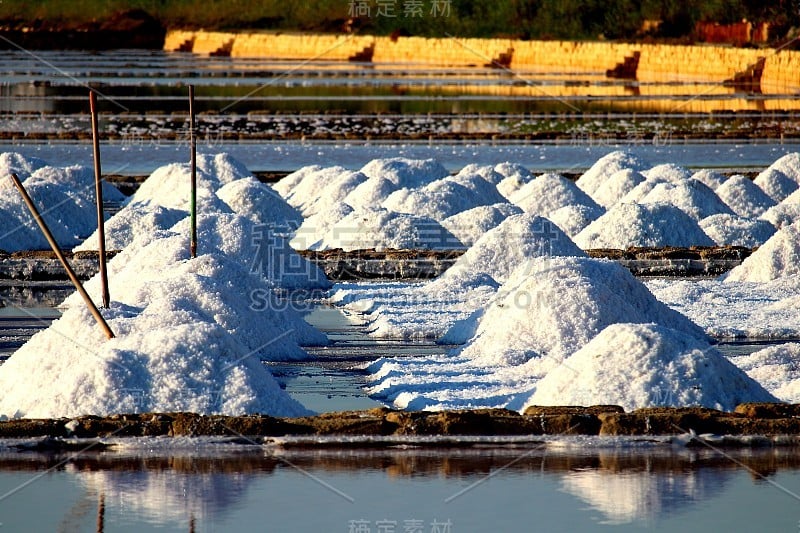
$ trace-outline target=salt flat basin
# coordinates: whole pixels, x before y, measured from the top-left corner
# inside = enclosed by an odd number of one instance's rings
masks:
[[[528,531],[533,523],[545,530],[595,531],[602,526],[660,531],[694,530],[789,531],[797,525],[792,494],[800,490],[800,456],[790,449],[773,447],[726,449],[723,454],[705,447],[676,446],[665,439],[562,437],[515,442],[507,438],[452,447],[418,446],[412,441],[389,447],[280,447],[256,444],[237,437],[206,439],[108,439],[109,449],[91,448],[92,441],[77,440],[78,451],[23,451],[17,446],[34,444],[32,440],[0,440],[0,490],[4,495],[3,525],[10,530],[104,530],[111,531],[216,530],[352,531],[356,526],[379,532],[376,523],[402,532],[404,526],[422,527],[422,531]]]

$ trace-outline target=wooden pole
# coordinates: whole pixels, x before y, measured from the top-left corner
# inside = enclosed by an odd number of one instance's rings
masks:
[[[19,179],[16,174],[12,173],[10,177],[13,183],[20,193],[24,201],[51,247],[53,251],[65,269],[69,278],[84,300],[91,313],[109,339],[114,338],[114,334],[88,294],[85,290],[78,278],[58,246],[56,241],[32,200]]]
[[[105,507],[105,497],[104,492],[100,492],[98,500],[98,506],[96,524],[96,529],[97,533],[104,533]]]
[[[196,178],[196,148],[195,125],[194,96],[194,86],[189,84],[189,107],[190,123],[189,127],[191,154],[191,186],[190,209],[190,224],[191,228],[190,247],[190,254],[191,258],[195,258],[197,253],[197,218],[196,213],[197,209],[196,202],[196,192],[197,187]]]
[[[98,126],[98,120],[96,108],[96,95],[94,91],[90,90],[90,107],[92,127],[95,180],[96,200],[98,235],[99,272],[101,280],[102,308],[108,308],[110,304],[110,300],[106,260],[103,199],[100,154]]]

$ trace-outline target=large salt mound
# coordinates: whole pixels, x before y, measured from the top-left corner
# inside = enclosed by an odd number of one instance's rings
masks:
[[[769,167],[757,175],[753,183],[760,188],[772,199],[776,202],[780,202],[799,188],[798,182],[789,177],[783,172],[772,167]]]
[[[514,204],[520,207],[527,213],[543,216],[547,216],[554,211],[563,207],[581,205],[593,208],[599,207],[593,199],[580,189],[571,181],[557,174],[547,173],[539,176],[532,181],[526,184],[510,196],[509,200]]]
[[[711,189],[716,191],[716,188],[723,184],[727,179],[724,175],[716,171],[708,169],[702,169],[693,174],[690,179],[699,181],[707,186]]]
[[[504,175],[496,171],[495,168],[490,165],[481,165],[473,163],[467,165],[460,170],[454,177],[457,178],[465,176],[478,176],[493,185],[498,185],[505,177]]]
[[[24,182],[24,186],[59,245],[63,247],[74,247],[96,229],[96,212],[94,201],[88,199],[85,195],[77,194],[66,185],[62,184],[58,178],[63,175],[63,170],[50,167],[42,167]],[[3,225],[0,235],[0,249],[7,251],[50,249],[49,245],[17,191],[6,190],[0,197],[0,221]]]
[[[370,178],[382,177],[394,183],[400,188],[417,188],[450,175],[447,169],[433,159],[417,160],[402,158],[393,158],[372,160],[359,170]]]
[[[522,209],[510,203],[499,203],[488,206],[479,206],[454,215],[443,220],[440,224],[454,235],[466,246],[471,246],[485,233],[498,225],[511,215],[522,214]]]
[[[382,177],[376,178],[369,178],[350,191],[342,201],[355,209],[370,208],[374,208],[378,207],[394,192],[399,188],[394,182]]]
[[[444,180],[453,182],[463,186],[470,190],[485,201],[482,205],[488,205],[506,202],[506,198],[498,192],[494,184],[487,180],[484,176],[477,174],[470,174],[463,171],[457,175],[444,178]],[[430,183],[429,187],[434,185]]]
[[[96,199],[94,171],[89,167],[76,166],[60,167],[45,166],[37,168],[23,184],[32,183],[35,179],[59,184],[65,186],[73,196],[79,197],[87,204],[94,204]],[[118,203],[122,202],[127,198],[115,186],[103,180],[102,185],[103,202]]]
[[[680,209],[696,220],[702,219],[715,214],[734,214],[731,210],[710,188],[698,181],[687,179],[677,183],[658,183],[639,203],[648,204],[662,203],[671,204]]]
[[[776,160],[769,168],[777,170],[783,173],[791,179],[800,184],[800,153],[789,153]]]
[[[305,205],[320,197],[318,193],[343,176],[348,177],[352,175],[353,171],[340,166],[333,166],[331,167],[326,167],[315,170],[311,167],[308,172],[303,173],[302,178],[293,185],[289,192],[282,196],[290,205],[297,208],[302,212]]]
[[[323,167],[319,165],[308,165],[297,170],[285,176],[276,183],[271,186],[281,197],[286,198],[290,195],[295,187],[308,175],[319,171],[323,169]]]
[[[336,288],[331,301],[344,305],[351,311],[369,314],[369,331],[373,336],[399,338],[438,338],[446,332],[451,336],[442,343],[464,343],[475,331],[452,326],[484,305],[516,266],[528,259],[544,255],[582,255],[582,251],[547,220],[534,215],[520,214],[511,216],[485,234],[443,274],[428,283],[397,287],[388,285],[380,291],[364,290],[363,286]]]
[[[537,385],[528,405],[621,405],[626,411],[655,406],[700,406],[731,412],[740,402],[775,402],[773,396],[715,349],[705,342],[660,325],[619,323],[608,326],[589,342],[548,373]]]
[[[41,159],[34,157],[26,157],[16,152],[5,152],[0,155],[0,178],[5,181],[7,176],[13,173],[17,175],[19,179],[23,181],[28,178],[31,174],[40,168],[48,166],[47,162]]]
[[[153,234],[159,230],[167,230],[189,215],[183,210],[167,208],[159,205],[153,205],[150,201],[138,202],[129,203],[104,223],[105,237],[105,249],[110,250],[121,250],[140,237]],[[96,230],[79,245],[75,247],[73,251],[97,250],[99,246],[99,238]]]
[[[368,179],[363,173],[346,170],[340,173],[316,190],[312,192],[310,197],[305,198],[303,202],[297,205],[304,217],[312,216],[319,212],[323,212],[343,202],[350,192]],[[292,199],[298,199],[297,194]]]
[[[615,262],[581,257],[551,257],[537,258],[518,266],[483,313],[476,315],[477,325],[473,338],[458,351],[458,355],[489,365],[517,365],[530,361],[530,377],[540,376],[586,344],[604,328],[615,323],[656,323],[675,329],[699,339],[706,339],[701,328],[657,300],[640,281],[636,280],[629,271]]]
[[[142,313],[135,321],[131,320],[125,307],[116,305],[105,313],[110,324],[121,336],[110,340],[103,339],[90,315],[81,308],[70,309],[48,329],[35,335],[0,367],[0,384],[4,392],[0,400],[0,416],[12,418],[51,418],[143,412],[190,412],[237,415],[252,413],[266,413],[278,416],[298,416],[308,412],[284,392],[258,359],[220,326],[180,307],[164,308],[154,302],[155,311]]]
[[[763,245],[775,232],[777,228],[765,220],[756,220],[735,215],[719,214],[702,219],[699,224],[703,231],[719,246],[740,246],[750,248]]]
[[[5,392],[0,400],[0,415],[15,417],[61,417],[87,414],[100,415],[124,412],[185,411],[239,415],[253,412],[292,417],[307,412],[280,388],[260,360],[282,360],[308,357],[298,344],[303,341],[325,341],[324,336],[304,322],[298,313],[280,302],[272,293],[272,285],[249,273],[232,252],[213,248],[210,253],[189,260],[185,236],[165,231],[134,242],[108,264],[112,308],[102,311],[117,337],[107,341],[76,294],[65,300],[65,313],[47,329],[35,335],[0,368],[0,381]],[[202,223],[200,237],[206,245],[238,246],[226,233],[214,242],[209,230],[236,231],[250,222],[222,214],[219,221]],[[86,283],[86,289],[97,299],[99,280],[97,275]]]
[[[262,224],[297,228],[303,221],[302,215],[271,188],[261,182],[255,177],[236,180],[223,186],[217,192],[217,196],[236,213],[247,217],[257,224]]]
[[[601,206],[605,208],[611,207],[632,190],[646,179],[640,172],[630,169],[622,169],[608,177],[592,194],[592,198]]]
[[[400,213],[404,213],[427,217],[439,221],[466,210],[482,205],[491,205],[506,200],[495,191],[496,197],[489,197],[465,186],[448,179],[442,179],[417,189],[400,189],[391,194],[382,204],[383,208]],[[490,186],[487,182],[483,182]]]
[[[327,289],[332,285],[322,270],[312,262],[302,257],[289,245],[288,235],[283,232],[283,228],[255,225],[248,219],[239,215],[222,213],[198,215],[197,228],[197,246],[199,254],[219,251],[244,265],[249,265],[251,273],[256,273],[283,289]],[[170,229],[180,235],[188,235],[190,221],[188,216]]]
[[[346,251],[369,249],[452,249],[463,248],[463,244],[453,235],[432,218],[382,209],[365,209],[350,213],[332,226],[316,248],[321,250],[341,248]]]
[[[782,228],[757,250],[739,265],[724,276],[724,280],[728,282],[738,282],[742,281],[763,282],[794,275],[800,273],[800,224],[796,223]]]
[[[239,262],[236,253],[214,247],[213,239],[205,238],[207,253],[200,253],[196,259],[190,260],[188,247],[184,235],[171,232],[162,232],[153,238],[134,242],[108,264],[109,290],[112,300],[135,309],[143,309],[153,301],[166,298],[170,301],[185,302],[238,338],[239,342],[267,360],[307,359],[307,354],[298,346],[327,345],[326,336],[306,323],[292,307],[277,299],[273,289],[284,286],[267,281],[247,263]],[[236,216],[221,216],[221,220],[204,223],[198,229],[198,237],[208,237],[221,230],[232,236],[230,246],[241,246],[241,241],[226,224],[237,221]],[[99,301],[100,291],[99,275],[85,282],[85,288],[95,301]],[[67,309],[84,306],[78,293],[73,293],[60,306]]]
[[[659,247],[674,246],[678,247],[699,246],[713,246],[714,242],[705,234],[694,219],[673,205],[665,204],[648,204],[644,205],[620,203],[589,225],[574,237],[575,243],[583,249],[605,248],[624,249],[630,247]]]
[[[326,211],[318,213],[306,219],[295,232],[295,233],[289,244],[296,250],[319,250],[322,243],[322,240],[335,224],[355,211],[350,205],[343,203],[333,207]]]
[[[783,201],[767,210],[758,218],[767,221],[777,228],[781,228],[785,226],[791,225],[800,220],[800,190],[793,193]]]
[[[499,192],[507,198],[514,192],[530,181],[532,181],[535,177],[528,169],[523,166],[516,163],[506,162],[498,164],[494,167],[495,171],[502,175],[504,179],[496,185]]]
[[[591,196],[605,180],[620,170],[629,169],[641,172],[650,167],[650,165],[632,154],[621,151],[615,151],[606,155],[599,159],[576,181],[576,185],[585,192]]]
[[[792,403],[800,403],[800,343],[788,343],[768,347],[748,355],[732,357],[731,361],[781,401]]]
[[[715,193],[721,200],[727,204],[734,213],[743,217],[752,218],[757,217],[776,204],[771,198],[751,180],[745,176],[739,175],[735,175],[727,179],[723,184],[716,188]]]
[[[556,210],[546,216],[571,238],[576,235],[594,221],[605,213],[605,210],[601,207],[594,208],[583,205],[569,205]]]
[[[172,163],[158,168],[142,183],[133,196],[129,197],[128,202],[149,202],[154,205],[160,205],[164,207],[189,211],[190,207],[191,183],[191,170],[189,164],[179,163]],[[203,209],[209,207],[216,209],[224,203],[214,193],[225,183],[221,182],[219,177],[201,170],[199,164],[196,173],[197,193],[197,204]]]
[[[568,236],[561,231],[548,219],[536,215],[524,213],[507,217],[504,221],[477,240],[441,277],[446,277],[462,270],[487,274],[500,283],[504,283],[517,267],[531,258],[543,256],[585,256],[584,252],[575,245]]]
[[[671,163],[664,164],[661,164],[645,170],[640,171],[647,179],[676,183],[680,183],[689,180],[693,174],[689,170],[679,165]]]

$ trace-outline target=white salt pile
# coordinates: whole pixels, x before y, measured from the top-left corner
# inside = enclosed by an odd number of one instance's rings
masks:
[[[381,177],[375,177],[368,179],[353,189],[342,201],[355,209],[370,208],[374,208],[380,206],[394,192],[398,190],[398,186],[393,182],[388,179]],[[335,205],[332,209],[336,209]]]
[[[678,208],[672,205],[660,203],[637,205],[639,204],[619,203],[613,207],[605,214],[590,224],[573,238],[575,243],[583,249],[609,248],[620,249],[631,247],[664,247],[713,246],[713,242],[703,231],[695,220]]]
[[[783,227],[778,231],[757,250],[739,265],[724,276],[724,282],[740,282],[745,281],[764,282],[795,275],[800,273],[800,223]]]
[[[351,311],[368,314],[368,326],[372,335],[382,337],[409,338],[438,338],[450,329],[449,338],[441,342],[462,344],[473,332],[463,327],[455,329],[451,326],[485,304],[499,286],[519,264],[531,258],[546,255],[584,255],[573,243],[548,220],[534,215],[521,214],[511,216],[485,234],[443,274],[431,282],[409,286],[383,287],[378,295],[367,287],[337,286],[332,295],[332,302],[343,304]]]
[[[760,188],[772,199],[776,202],[780,202],[792,193],[797,190],[799,186],[797,182],[790,178],[781,171],[772,168],[768,168],[763,171],[754,179],[754,183]]]
[[[528,169],[519,164],[508,162],[503,162],[494,167],[495,171],[504,177],[502,181],[496,185],[499,192],[507,198],[514,192],[530,181],[532,181],[535,177]]]
[[[487,187],[494,189],[493,194],[489,194],[461,184],[449,178],[445,178],[415,189],[403,188],[394,192],[383,202],[382,207],[392,211],[428,217],[439,221],[466,210],[482,205],[490,205],[504,202],[505,198],[501,196],[491,184],[479,178]]]
[[[148,201],[135,201],[127,204],[104,224],[105,234],[105,250],[121,250],[139,238],[145,237],[170,228],[188,215],[186,211],[155,205]],[[99,237],[96,230],[79,245],[75,247],[73,251],[97,250],[99,246]]]
[[[679,165],[671,163],[666,163],[664,164],[660,164],[640,172],[649,180],[654,180],[662,182],[680,183],[689,180],[693,174],[689,170]]]
[[[482,309],[456,324],[452,329],[472,330],[472,338],[464,347],[445,356],[381,358],[368,367],[372,384],[367,391],[374,396],[401,408],[424,409],[499,407],[522,410],[536,389],[537,383],[563,360],[584,346],[609,325],[620,322],[658,323],[700,343],[705,339],[702,331],[688,320],[659,302],[627,270],[613,262],[573,257],[540,257],[518,267],[494,298]],[[640,352],[646,351],[646,346],[638,346]]]
[[[780,202],[800,187],[800,171],[797,163],[800,158],[800,154],[789,154],[777,160],[754,178],[754,183],[776,202]]]
[[[585,192],[591,196],[607,179],[617,172],[623,170],[628,169],[642,172],[651,166],[636,156],[630,153],[622,151],[615,151],[606,155],[599,159],[576,181],[576,185]]]
[[[800,343],[787,343],[765,348],[748,355],[735,356],[731,357],[731,361],[781,401],[791,403],[800,403]]]
[[[331,284],[322,270],[312,262],[300,256],[288,243],[289,236],[279,227],[255,225],[250,220],[239,215],[224,213],[208,213],[198,216],[197,227],[198,253],[212,253],[217,251],[238,262],[249,267],[251,273],[258,274],[279,288],[291,290],[301,289],[308,290],[329,288]],[[172,228],[173,233],[188,237],[190,221],[187,216]]]
[[[739,175],[734,175],[729,178],[714,191],[719,198],[728,205],[735,214],[743,217],[754,218],[759,216],[771,207],[775,205],[775,201],[771,198],[751,180],[745,176]]]
[[[778,228],[800,221],[800,190],[796,190],[779,203],[766,210],[759,218],[766,220]]]
[[[703,341],[660,325],[622,323],[609,325],[590,341],[552,370],[538,383],[528,405],[595,405],[602,404],[621,405],[626,411],[653,406],[700,406],[731,412],[739,403],[776,401],[772,395],[718,351]]]
[[[179,163],[174,163],[157,168],[145,181],[129,199],[128,202],[150,203],[150,205],[159,205],[188,212],[190,208],[191,180],[191,170],[189,164]],[[198,156],[198,163],[196,175],[198,205],[210,206],[214,209],[218,209],[223,204],[215,194],[219,188],[233,179],[223,182],[219,176],[213,175],[201,170],[199,160],[209,158]],[[207,163],[205,166],[214,166]]]
[[[106,341],[85,307],[72,296],[62,317],[29,340],[0,367],[0,382],[5,393],[0,401],[0,415],[11,417],[54,417],[127,412],[180,411],[233,414],[261,412],[293,416],[307,411],[286,395],[261,363],[260,358],[293,358],[305,356],[291,336],[318,336],[309,326],[302,327],[299,315],[290,316],[278,306],[265,306],[257,312],[250,307],[246,293],[270,289],[245,272],[241,266],[222,255],[205,255],[189,261],[185,239],[178,235],[155,240],[133,251],[126,250],[109,263],[113,306],[103,314],[118,337]],[[87,283],[87,290],[97,296],[97,278]]]
[[[378,250],[391,249],[430,249],[435,250],[464,248],[463,244],[451,233],[435,220],[429,217],[397,212],[384,209],[364,209],[359,211],[353,211],[333,225],[315,248],[320,250],[341,248],[346,251],[374,249]]]
[[[530,372],[540,377],[557,363],[578,350],[608,325],[623,322],[644,323],[653,322],[672,328],[699,339],[706,339],[700,328],[681,315],[660,302],[626,269],[615,262],[581,257],[546,257],[534,259],[518,266],[480,317],[476,317],[477,325],[474,337],[458,351],[459,355],[491,365],[517,365],[533,360]]]
[[[301,346],[327,344],[326,336],[305,322],[289,301],[279,298],[278,290],[330,286],[321,270],[296,254],[287,244],[285,235],[264,233],[264,226],[235,214],[212,192],[224,184],[251,178],[242,165],[226,155],[203,159],[198,175],[205,191],[198,219],[198,258],[188,259],[188,219],[181,210],[167,207],[180,203],[188,172],[185,165],[171,165],[155,171],[155,184],[145,187],[143,197],[152,196],[152,204],[134,200],[121,211],[120,223],[141,224],[144,229],[128,228],[129,245],[109,263],[111,308],[102,311],[117,337],[107,341],[76,294],[64,301],[64,314],[47,329],[35,335],[0,368],[0,383],[5,392],[0,401],[0,417],[54,417],[127,412],[181,411],[230,414],[263,413],[288,416],[305,415],[308,411],[284,392],[261,362],[308,358]],[[275,194],[262,191],[251,181],[240,188],[230,187],[228,201],[241,206],[250,201],[235,196],[257,190],[255,201],[267,199],[275,205]],[[86,290],[99,302],[99,276],[85,283]],[[171,216],[184,215],[170,230],[159,230]]]
[[[716,171],[708,169],[702,169],[693,174],[690,179],[699,181],[709,187],[710,189],[715,190],[727,180],[726,176]]]
[[[226,184],[217,191],[217,195],[233,212],[247,217],[257,224],[269,224],[297,228],[303,221],[302,215],[271,188],[264,184],[254,177],[246,177]]]
[[[487,274],[500,283],[504,283],[518,266],[530,259],[543,256],[585,256],[582,250],[575,245],[569,237],[562,232],[548,219],[532,214],[525,213],[508,217],[500,224],[475,242],[441,277],[445,279],[459,271]]]
[[[674,205],[696,220],[702,219],[715,214],[734,214],[728,206],[709,188],[701,182],[687,179],[677,182],[664,182],[656,184],[640,201],[641,204],[653,204],[660,203]]]
[[[315,166],[305,167],[281,179],[273,188],[277,192],[292,206],[302,211],[305,204],[317,197],[317,193],[342,175],[348,175],[353,172],[341,166],[321,167]]]
[[[305,179],[301,185],[296,189],[289,202],[300,210],[304,217],[312,216],[317,213],[326,211],[344,201],[348,194],[368,179],[365,175],[359,172],[333,167],[336,172],[331,169],[327,169],[311,175]],[[326,179],[313,181],[312,177],[320,176],[324,175]],[[301,193],[302,188],[305,194]]]
[[[81,172],[77,168],[66,169],[51,167],[40,167],[22,183],[59,245],[65,247],[72,247],[79,243],[96,228],[96,213],[93,196],[64,184],[74,171]],[[10,252],[20,250],[46,250],[50,247],[16,189],[9,186],[0,193],[0,225],[3,229],[0,235],[0,249]]]
[[[750,248],[763,245],[776,231],[775,226],[765,220],[746,218],[738,215],[718,214],[702,219],[699,224],[703,231],[719,246],[740,246]]]
[[[646,180],[643,174],[635,170],[626,168],[616,172],[603,181],[592,194],[592,198],[601,206],[605,208],[609,208],[615,204],[638,185]]]
[[[555,210],[568,206],[584,206],[594,209],[599,209],[598,204],[588,195],[580,189],[571,181],[558,174],[546,173],[527,183],[511,195],[509,199],[512,203],[518,206],[528,213],[546,217]]]
[[[292,190],[308,175],[312,173],[317,172],[323,169],[323,167],[319,165],[307,165],[285,176],[272,185],[273,190],[279,194],[283,199],[287,198],[292,194]]]
[[[33,157],[28,157],[16,152],[5,152],[0,154],[0,177],[4,182],[7,178],[7,176],[13,173],[17,175],[20,180],[23,181],[28,178],[31,174],[40,168],[48,166],[47,162],[41,159]]]
[[[326,211],[318,213],[306,219],[295,232],[295,233],[289,244],[296,250],[317,250],[321,249],[323,239],[335,224],[355,211],[356,210],[345,202]]]
[[[490,183],[496,186],[507,176],[496,171],[494,167],[490,165],[481,165],[473,163],[467,165],[460,170],[455,176],[457,178],[465,176],[469,177],[473,176],[477,176]]]
[[[454,215],[441,221],[442,226],[452,233],[466,246],[470,246],[485,233],[498,225],[509,216],[522,213],[522,209],[512,204],[504,202],[487,206],[479,206]]]
[[[394,183],[399,188],[417,188],[450,175],[447,169],[433,159],[417,160],[397,157],[399,158],[378,159],[372,160],[359,170],[370,178],[384,178]]]
[[[602,207],[593,208],[583,205],[569,205],[556,210],[547,215],[547,218],[557,225],[561,230],[571,238],[575,236],[592,222],[596,220],[606,212]]]

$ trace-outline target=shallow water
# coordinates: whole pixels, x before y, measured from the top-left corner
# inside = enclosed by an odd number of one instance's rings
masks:
[[[487,142],[403,142],[303,142],[243,141],[233,142],[199,139],[197,152],[205,154],[228,153],[243,163],[252,171],[293,171],[306,165],[319,164],[326,166],[339,165],[356,170],[375,158],[404,157],[417,159],[434,158],[451,171],[457,171],[468,164],[493,165],[507,161],[518,163],[537,173],[548,171],[577,172],[587,169],[601,157],[617,149],[627,150],[654,164],[678,162],[688,168],[715,168],[741,171],[751,169],[762,170],[784,155],[800,151],[800,143],[756,143],[726,142],[653,144],[649,143],[588,142],[565,143]],[[104,174],[147,175],[160,166],[189,160],[189,145],[184,142],[154,141],[112,142],[101,145]],[[92,149],[89,143],[63,142],[7,142],[0,143],[0,152],[18,152],[26,156],[38,157],[56,165],[81,165],[92,167]]]
[[[66,455],[0,450],[0,514],[4,528],[13,531],[150,531],[163,530],[228,531],[437,531],[441,532],[506,531],[593,531],[607,529],[669,531],[795,531],[800,517],[798,460],[794,449],[765,449],[730,451],[680,448],[623,440],[601,442],[566,438],[516,447],[483,446],[442,449],[333,449],[279,450],[250,445],[216,444],[211,441],[183,442],[184,450],[152,439],[132,443],[136,448],[111,453],[86,451]]]

